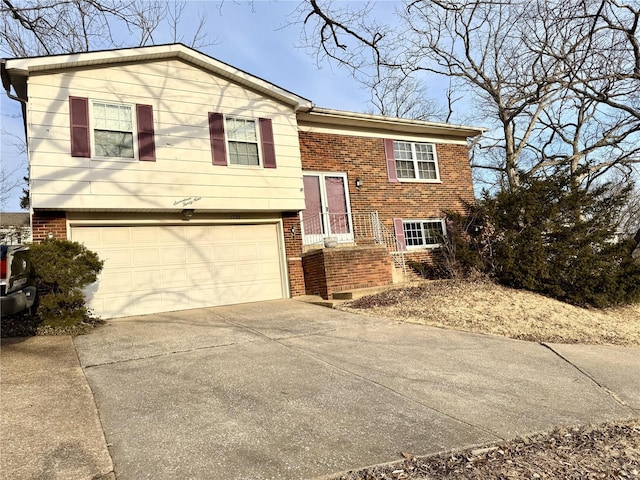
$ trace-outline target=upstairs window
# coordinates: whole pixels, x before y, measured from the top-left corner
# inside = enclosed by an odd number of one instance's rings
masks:
[[[395,162],[396,173],[399,180],[414,180],[435,181],[439,181],[439,176],[437,160],[434,145],[427,143],[420,143],[401,141],[393,141],[393,154]]]
[[[149,105],[136,104],[135,108],[131,105],[100,101],[90,101],[86,98],[70,96],[69,101],[70,131],[70,148],[72,157],[123,159],[127,160],[136,158],[141,161],[156,161],[153,107]]]
[[[427,220],[403,220],[403,229],[405,244],[408,249],[414,248],[435,247],[440,246],[442,240],[445,235],[445,229],[443,220],[439,219],[431,219]]]
[[[224,166],[230,165],[247,166],[261,166],[265,168],[276,168],[276,156],[272,120],[268,118],[246,118],[230,116],[215,112],[209,112],[208,117],[211,148],[213,165]]]
[[[132,106],[93,102],[93,118],[95,150],[95,156],[102,157],[134,158]]]
[[[246,119],[234,117],[226,117],[225,124],[227,134],[229,163],[232,165],[244,165],[259,166],[260,162],[258,144],[258,138],[256,126],[256,121],[252,119]]]

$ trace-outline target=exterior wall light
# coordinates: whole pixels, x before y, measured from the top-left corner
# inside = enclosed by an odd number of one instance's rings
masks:
[[[194,213],[194,209],[184,209],[183,208],[182,213],[183,220],[187,221],[193,217]]]
[[[363,184],[363,181],[358,176],[355,181],[355,185],[358,190],[360,190]]]

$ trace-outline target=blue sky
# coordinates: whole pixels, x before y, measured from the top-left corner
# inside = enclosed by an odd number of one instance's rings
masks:
[[[216,44],[200,49],[205,53],[311,100],[318,106],[353,111],[365,111],[369,109],[368,92],[352,79],[348,72],[325,62],[319,65],[311,54],[298,46],[302,27],[290,24],[295,18],[290,15],[298,5],[298,0],[288,1],[255,1],[251,4],[226,0],[222,5],[217,1],[188,1],[182,23],[186,43],[190,42],[189,27],[197,22],[197,12],[204,8],[209,12],[206,28],[210,40]],[[14,172],[14,178],[20,179],[28,173],[26,155],[20,153],[15,144],[20,142],[13,136],[24,137],[19,103],[2,94],[0,102],[0,120],[2,124],[2,138],[0,143],[3,172]],[[3,207],[3,211],[18,211],[21,189],[17,188]],[[386,1],[376,8],[392,11],[398,2]],[[171,37],[160,34],[155,37],[156,43],[169,43]]]

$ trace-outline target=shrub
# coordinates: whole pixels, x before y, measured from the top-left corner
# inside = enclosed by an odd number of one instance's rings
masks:
[[[568,177],[557,176],[549,179],[525,179],[520,189],[513,191],[503,190],[492,196],[486,193],[476,206],[467,205],[465,215],[448,213],[448,236],[444,242],[444,270],[451,277],[457,274],[468,275],[475,270],[485,273],[504,285],[538,292],[576,305],[603,307],[640,301],[640,264],[632,259],[633,241],[617,241],[615,234],[617,215],[630,193],[630,188],[619,190],[606,185],[588,190],[572,187]]]
[[[68,327],[80,324],[90,316],[86,307],[84,294],[82,289],[97,280],[98,275],[102,269],[103,263],[96,254],[77,242],[66,241],[51,239],[38,244],[31,245],[31,256],[39,298],[38,308],[36,313],[42,320],[43,325],[54,327]]]

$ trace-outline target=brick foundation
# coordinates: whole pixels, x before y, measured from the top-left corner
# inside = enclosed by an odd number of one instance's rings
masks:
[[[32,218],[32,228],[33,242],[38,243],[46,239],[51,235],[58,240],[67,240],[67,236],[66,213],[63,211],[34,211]]]
[[[364,247],[344,247],[320,249],[307,252],[302,255],[306,293],[313,295],[319,295],[326,299],[331,299],[334,293],[361,288],[389,285],[393,284],[391,258],[383,246],[366,246]]]

